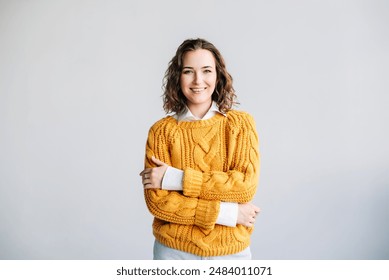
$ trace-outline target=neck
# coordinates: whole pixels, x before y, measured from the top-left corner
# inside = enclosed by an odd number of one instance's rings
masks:
[[[201,119],[204,117],[211,107],[212,103],[212,100],[209,104],[204,104],[196,105],[190,104],[192,105],[187,105],[191,113],[196,117]]]

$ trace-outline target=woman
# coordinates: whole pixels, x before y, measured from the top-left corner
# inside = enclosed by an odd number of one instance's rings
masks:
[[[164,79],[164,108],[167,113],[175,113],[156,122],[149,131],[146,147],[145,169],[140,173],[145,191],[145,198],[149,211],[154,215],[153,232],[156,239],[154,246],[154,259],[251,259],[250,245],[250,237],[256,217],[260,209],[251,203],[256,190],[259,173],[259,162],[258,139],[253,118],[247,113],[230,109],[235,103],[236,96],[233,88],[231,75],[227,72],[223,58],[214,45],[202,39],[191,39],[183,42],[170,62]]]

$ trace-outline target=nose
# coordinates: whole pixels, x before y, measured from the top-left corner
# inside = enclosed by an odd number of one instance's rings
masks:
[[[202,76],[201,73],[195,73],[194,79],[193,82],[195,84],[200,84],[202,80]]]

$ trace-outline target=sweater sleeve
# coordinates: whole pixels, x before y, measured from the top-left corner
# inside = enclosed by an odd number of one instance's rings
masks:
[[[219,214],[216,221],[216,224],[228,226],[232,227],[236,226],[238,213],[238,204],[229,202],[220,202],[220,209]],[[163,177],[162,184],[162,189],[166,190],[183,191],[183,188],[182,184],[184,172],[182,170],[169,166],[166,171]]]
[[[153,215],[159,219],[169,222],[180,224],[189,225],[193,224],[206,229],[213,229],[217,219],[220,207],[220,201],[203,199],[195,197],[187,197],[182,192],[162,190],[152,189],[145,189],[144,193],[147,206],[152,215]],[[154,156],[168,164],[171,165],[168,148],[167,137],[161,129],[156,129],[152,127],[149,132],[146,147],[145,168],[155,167],[150,157]]]
[[[227,172],[217,171],[211,171],[203,172],[190,168],[184,169],[183,190],[184,195],[191,197],[196,197],[202,199],[224,201],[229,202],[246,203],[252,200],[256,191],[259,175],[259,164],[260,160],[259,153],[259,143],[254,120],[250,115],[246,114],[242,116],[246,116],[234,121],[231,130],[231,134],[228,145],[228,159],[229,169]]]

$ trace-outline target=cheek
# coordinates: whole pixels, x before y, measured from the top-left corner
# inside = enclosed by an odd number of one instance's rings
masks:
[[[183,88],[188,84],[188,80],[189,79],[185,78],[185,76],[181,76],[180,79],[180,87]]]
[[[209,85],[213,87],[215,87],[217,82],[216,76],[212,76],[214,77],[210,77],[207,82],[208,82]]]

